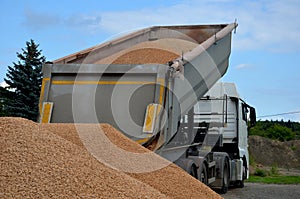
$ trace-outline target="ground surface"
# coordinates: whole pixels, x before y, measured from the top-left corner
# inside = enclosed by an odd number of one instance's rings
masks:
[[[266,184],[250,183],[246,183],[244,188],[240,189],[241,188],[233,188],[229,189],[228,193],[220,196],[224,197],[226,199],[255,199],[253,198],[262,199],[295,199],[299,198],[300,194],[300,185],[278,185],[270,184],[272,185]]]
[[[280,168],[284,168],[289,169],[295,168],[300,169],[300,140],[281,142],[257,136],[249,136],[249,151],[255,162],[256,163],[265,166],[276,166]]]
[[[256,166],[262,169],[266,170],[270,170],[272,166],[277,166],[280,174],[283,175],[300,176],[300,140],[284,142],[275,141],[269,139],[256,136],[249,136],[249,150],[251,155],[255,162]],[[246,183],[244,188],[240,189],[238,188],[230,188],[227,194],[220,195],[226,199],[251,199],[255,198],[262,199],[293,199],[300,198],[300,185],[282,185],[268,184],[250,183]],[[252,173],[255,171],[255,168],[250,168]]]

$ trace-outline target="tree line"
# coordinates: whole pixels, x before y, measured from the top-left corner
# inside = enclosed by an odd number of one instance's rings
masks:
[[[21,117],[29,119],[37,122],[39,115],[39,99],[42,80],[42,65],[46,60],[45,56],[42,55],[42,50],[39,49],[39,45],[37,44],[32,39],[26,43],[26,47],[21,49],[21,53],[17,52],[18,61],[12,63],[12,66],[8,66],[8,70],[4,79],[5,82],[8,86],[4,88],[0,86],[0,116],[4,116]]]
[[[250,129],[249,135],[256,135],[276,140],[283,141],[287,141],[291,140],[300,139],[300,123],[289,121],[291,120],[286,121],[280,120],[282,121],[275,120],[277,121],[272,121],[265,120],[267,121],[258,121],[255,126]]]

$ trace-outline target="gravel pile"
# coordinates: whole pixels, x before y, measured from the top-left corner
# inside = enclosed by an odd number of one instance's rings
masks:
[[[204,185],[173,164],[155,171],[143,173],[125,173],[119,170],[113,169],[107,165],[100,162],[88,152],[79,138],[75,125],[71,124],[39,124],[20,118],[0,118],[0,149],[1,153],[0,198],[50,197],[73,198],[222,198],[205,185]],[[110,141],[123,150],[138,153],[146,153],[150,151],[130,140],[108,124],[101,124],[101,128]],[[161,161],[159,156],[156,156],[157,160]]]
[[[162,193],[172,198],[222,198],[209,188],[194,178],[189,175],[184,171],[180,168],[173,164],[169,164],[168,166],[158,170],[150,172],[142,173],[126,173],[129,175],[153,187],[158,190]],[[121,133],[111,126],[107,124],[101,124],[102,130],[112,143],[121,148],[127,151],[138,153],[144,153],[149,152],[148,150],[124,136]],[[79,146],[83,147],[84,146],[79,137],[74,124],[43,124],[42,128],[49,130],[54,133],[62,137],[75,143]],[[155,160],[160,161],[160,157],[158,155]]]
[[[198,44],[194,42],[189,41],[180,39],[159,39],[159,40],[143,42],[132,46],[128,48],[117,53],[111,55],[103,59],[95,61],[95,64],[153,64],[157,63],[164,64],[179,57],[184,53],[190,51],[195,48]]]
[[[159,63],[164,64],[179,57],[180,56],[176,54],[165,50],[159,49],[149,48],[145,48],[143,49],[139,49],[131,51],[117,58],[113,62],[113,64],[146,64]]]
[[[249,152],[253,157],[256,163],[265,166],[271,167],[275,165],[281,168],[295,168],[300,169],[300,140],[295,140],[282,142],[275,140],[273,140],[259,136],[249,136]]]
[[[0,178],[0,198],[48,198],[52,197],[59,198],[168,198],[154,188],[131,177],[119,171],[111,169],[94,159],[87,151],[63,138],[48,131],[41,129],[39,125],[28,120],[17,118],[0,118],[0,151],[1,155],[0,160],[1,169]]]

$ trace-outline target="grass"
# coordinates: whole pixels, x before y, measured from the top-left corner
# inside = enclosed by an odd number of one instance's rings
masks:
[[[300,176],[289,176],[281,175],[277,166],[275,165],[273,165],[270,169],[256,168],[254,175],[250,175],[249,179],[245,182],[259,183],[272,184],[300,184]]]
[[[245,182],[257,183],[274,184],[300,184],[300,176],[289,176],[281,175],[280,173],[277,165],[273,165],[270,169],[262,168],[256,168],[255,167],[256,163],[255,159],[254,158],[250,153],[249,156],[249,160],[250,158],[249,164],[255,168],[255,169],[255,171],[254,175],[250,175],[249,180],[248,178]],[[291,150],[296,150],[296,147],[292,146]]]
[[[249,179],[245,181],[247,182],[258,183],[275,184],[300,184],[300,176],[268,176],[264,177],[258,176],[250,175]]]

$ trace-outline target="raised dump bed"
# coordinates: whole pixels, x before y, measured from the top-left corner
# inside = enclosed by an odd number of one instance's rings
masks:
[[[234,24],[210,25],[171,26],[157,26],[143,29],[113,40],[59,59],[44,65],[43,70],[43,81],[40,98],[41,122],[46,123],[109,123],[134,140],[142,144],[147,144],[160,134],[161,146],[176,134],[181,115],[185,114],[208,90],[219,79],[223,76],[227,69],[229,56],[231,51],[231,32],[238,25]]]

